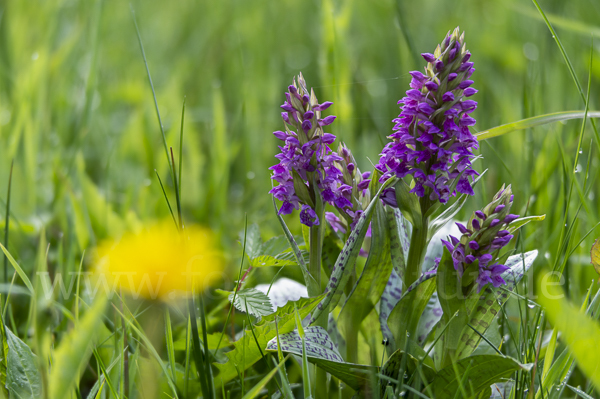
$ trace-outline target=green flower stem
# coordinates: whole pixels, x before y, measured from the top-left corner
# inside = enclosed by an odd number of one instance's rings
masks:
[[[417,280],[421,272],[421,268],[426,252],[428,231],[429,217],[422,217],[421,228],[416,228],[413,226],[407,262],[407,267],[405,277],[405,283],[404,287],[408,287]]]
[[[316,197],[315,212],[319,219],[319,225],[311,226],[309,232],[310,247],[309,260],[309,271],[316,282],[316,286],[310,291],[317,291],[308,293],[312,297],[320,295],[322,291],[321,284],[322,251],[325,220],[322,200],[318,191]],[[326,398],[327,374],[323,369],[316,367],[316,382],[313,386],[316,390],[315,397],[320,398]],[[320,326],[327,330],[327,312],[323,312],[323,314],[318,318],[314,324],[316,326]]]

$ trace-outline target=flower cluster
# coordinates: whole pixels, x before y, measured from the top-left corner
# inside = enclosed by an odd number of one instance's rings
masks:
[[[442,242],[451,253],[455,270],[462,276],[466,270],[473,265],[478,267],[478,272],[476,280],[479,290],[489,282],[495,287],[506,284],[501,274],[509,268],[497,262],[499,251],[510,242],[513,237],[509,224],[519,217],[518,215],[510,214],[513,198],[510,185],[506,188],[503,187],[494,197],[492,202],[483,209],[475,212],[466,226],[460,223],[456,223],[462,235],[460,239],[449,235],[450,241],[442,240]]]
[[[282,152],[275,156],[280,162],[270,168],[273,172],[272,179],[280,183],[269,192],[284,204],[279,209],[279,214],[290,214],[293,210],[301,207],[300,218],[302,223],[308,226],[318,225],[320,221],[314,209],[315,196],[320,195],[325,202],[335,205],[339,209],[352,209],[351,199],[352,187],[343,181],[344,172],[339,168],[339,162],[344,160],[328,146],[335,141],[336,135],[323,132],[323,127],[329,125],[335,120],[335,116],[321,117],[321,112],[332,106],[331,102],[318,103],[314,91],[308,92],[304,78],[300,73],[297,84],[295,80],[286,93],[286,100],[281,107],[285,111],[281,113],[286,131],[277,131],[273,134],[285,144],[279,147]]]
[[[370,194],[368,188],[371,181],[371,172],[367,172],[361,173],[356,165],[356,161],[351,152],[343,143],[339,144],[338,153],[342,159],[336,164],[343,174],[342,179],[343,183],[352,189],[351,196],[352,207],[344,209],[337,208],[343,219],[338,218],[333,212],[326,212],[325,216],[334,231],[344,234],[353,229],[363,212],[363,209],[370,203]]]
[[[478,148],[478,140],[469,132],[469,127],[474,125],[476,121],[470,114],[477,108],[477,103],[469,98],[478,91],[470,87],[473,82],[470,78],[475,69],[469,60],[471,55],[466,49],[464,42],[464,32],[461,36],[457,27],[452,34],[448,33],[442,44],[437,47],[434,54],[427,53],[421,54],[428,63],[424,73],[417,71],[410,72],[412,78],[410,88],[398,103],[402,104],[400,116],[392,121],[395,123],[393,134],[388,137],[394,140],[387,144],[382,152],[377,168],[383,174],[380,180],[382,182],[393,176],[401,178],[412,174],[415,184],[411,191],[420,197],[428,196],[430,200],[446,203],[451,195],[455,195],[455,191],[466,194],[474,195],[469,178],[478,174],[471,166],[472,150]],[[396,197],[388,193],[389,198]]]

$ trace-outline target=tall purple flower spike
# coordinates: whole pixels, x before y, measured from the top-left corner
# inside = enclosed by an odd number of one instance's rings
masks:
[[[450,241],[442,240],[442,242],[451,253],[455,270],[462,276],[465,272],[469,274],[478,274],[475,278],[479,292],[486,284],[490,283],[495,287],[507,284],[500,275],[509,268],[497,262],[500,250],[509,243],[513,236],[507,228],[519,216],[510,214],[513,197],[510,186],[503,188],[494,196],[493,201],[482,210],[475,212],[466,226],[457,222],[457,225],[462,234],[460,239],[449,235]],[[472,270],[476,264],[479,270]],[[462,281],[471,281],[467,278]]]
[[[438,46],[433,54],[425,53],[421,55],[428,62],[424,73],[417,71],[410,72],[412,78],[410,88],[398,103],[402,104],[400,115],[394,121],[394,133],[388,137],[393,140],[384,147],[379,162],[375,167],[382,173],[381,182],[385,181],[394,175],[400,178],[410,175],[414,178],[415,185],[411,191],[420,197],[428,196],[430,200],[446,203],[456,192],[473,195],[470,178],[478,174],[471,166],[472,150],[478,148],[478,142],[468,129],[477,122],[470,114],[478,107],[476,102],[468,98],[478,92],[470,87],[473,82],[470,78],[475,69],[469,60],[471,55],[466,49],[464,42],[464,33],[460,35],[457,27],[453,33],[449,32],[442,44]]]
[[[275,131],[274,135],[284,143],[276,157],[280,162],[271,167],[272,174],[271,178],[279,183],[270,192],[277,199],[283,202],[278,214],[290,214],[293,210],[302,208],[300,216],[301,222],[307,226],[318,225],[320,221],[313,207],[316,193],[322,196],[323,201],[336,206],[340,209],[352,209],[351,189],[343,180],[343,173],[338,166],[342,158],[329,147],[336,139],[335,135],[324,132],[323,127],[331,124],[336,117],[331,115],[321,118],[321,112],[332,106],[331,102],[318,103],[314,91],[308,91],[301,73],[285,94],[286,100],[281,107],[285,131]],[[296,191],[304,184],[307,190]]]

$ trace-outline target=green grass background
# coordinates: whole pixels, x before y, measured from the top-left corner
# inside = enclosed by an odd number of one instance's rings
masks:
[[[324,1],[190,1],[133,1],[169,145],[178,153],[182,102],[186,99],[183,154],[182,203],[186,221],[209,225],[218,232],[233,264],[239,257],[238,235],[246,221],[260,224],[264,238],[280,233],[271,203],[268,166],[274,165],[278,142],[271,133],[281,128],[280,109],[285,88],[301,70],[321,101],[334,101],[331,113],[339,116],[329,130],[351,147],[363,172],[376,160],[398,112],[396,103],[408,87],[408,71],[424,67],[420,52],[432,52],[447,31],[460,25],[476,66],[477,131],[547,112],[586,108],[555,42],[532,2],[522,0]],[[14,163],[9,249],[27,271],[32,271],[39,234],[44,230],[50,243],[49,267],[52,272],[75,270],[82,252],[101,240],[144,222],[170,216],[154,170],[162,177],[173,206],[175,201],[154,106],[128,2],[112,0],[4,1],[0,2],[0,198],[4,209],[11,159]],[[596,276],[589,262],[589,248],[600,230],[596,229],[577,247],[579,241],[599,221],[598,148],[590,123],[586,128],[579,160],[582,172],[572,173],[582,121],[576,120],[513,133],[483,142],[478,169],[490,168],[483,184],[464,209],[472,211],[485,204],[502,183],[513,184],[516,210],[522,214],[547,214],[546,221],[527,226],[518,244],[526,249],[539,248],[542,254],[535,267],[567,262],[572,294],[578,299]],[[540,2],[554,24],[585,91],[588,83],[592,37],[595,33],[590,109],[597,109],[600,74],[600,3],[593,0]],[[295,234],[301,233],[296,215],[287,219]],[[565,201],[573,178],[576,184],[570,202]],[[560,247],[561,239],[569,230],[567,248]],[[588,162],[588,185],[583,187]]]

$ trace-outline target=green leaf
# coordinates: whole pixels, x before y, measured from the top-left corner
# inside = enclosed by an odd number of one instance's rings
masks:
[[[368,257],[362,272],[358,280],[346,300],[337,320],[340,331],[344,334],[352,333],[357,334],[362,321],[373,309],[379,301],[389,279],[393,267],[390,252],[390,228],[388,224],[387,214],[381,201],[377,201],[374,213],[371,222],[372,237]]]
[[[319,326],[312,326],[304,328],[304,335],[306,351],[307,356],[309,357],[339,362],[344,362],[342,357],[325,329]],[[302,339],[299,334],[297,329],[289,333],[279,335],[279,341],[283,352],[291,353],[302,356]],[[278,349],[277,336],[268,342],[266,350],[276,352]]]
[[[322,359],[315,359],[308,357],[309,360],[328,373],[342,381],[356,391],[363,389],[371,382],[373,377],[378,371],[378,367],[368,365],[348,363],[346,362],[341,363]]]
[[[0,248],[4,253],[6,257],[13,266],[15,269],[17,273],[21,278],[31,293],[34,293],[34,289],[32,284],[27,275],[8,251],[0,242]]]
[[[253,288],[239,290],[235,296],[235,301],[234,296],[232,292],[228,298],[230,302],[233,300],[233,304],[235,308],[243,312],[245,312],[260,318],[261,317],[273,313],[273,308],[269,298],[264,293]]]
[[[561,334],[561,339],[565,341],[571,353],[575,358],[580,369],[593,383],[596,389],[600,389],[600,351],[589,349],[598,347],[596,343],[600,342],[600,325],[567,300],[563,290],[555,280],[545,278],[543,272],[539,279],[538,284],[540,295],[538,301],[544,308],[548,319],[557,329]]]
[[[442,316],[443,312],[437,293],[438,292],[434,292],[428,302],[420,318],[418,327],[416,339],[419,344],[423,343],[429,335]]]
[[[420,318],[432,295],[436,287],[436,270],[424,273],[412,284],[406,290],[390,314],[388,321],[388,325],[394,338],[394,342],[391,348],[403,348],[407,335],[415,335],[417,331]]]
[[[367,385],[370,381],[370,373],[377,373],[377,367],[348,363],[344,362],[333,342],[326,331],[321,326],[311,326],[304,329],[304,343],[306,350],[307,359],[332,375],[340,379],[354,389],[358,390]],[[282,351],[300,356],[303,355],[303,346],[302,339],[296,329],[293,332],[279,336]],[[278,351],[277,339],[275,338],[268,342],[267,351]]]
[[[398,209],[390,207],[386,207],[388,223],[390,232],[390,250],[391,258],[394,269],[400,278],[404,280],[406,265],[406,260],[408,257],[408,253],[410,242],[410,236],[411,228],[409,223]]]
[[[294,330],[295,326],[295,305],[297,306],[300,317],[304,318],[313,311],[320,301],[323,299],[324,295],[312,298],[303,298],[294,302],[289,302],[284,306],[277,309],[277,311],[269,315],[262,317],[261,321],[254,325],[254,333],[260,346],[260,350],[257,346],[251,331],[247,330],[242,338],[234,343],[234,349],[226,354],[229,361],[225,363],[216,363],[214,364],[220,372],[215,378],[215,387],[219,388],[224,384],[237,377],[238,374],[249,368],[262,358],[261,352],[266,346],[269,340],[277,336],[277,327],[280,334],[284,334]]]
[[[540,215],[542,216],[531,216],[527,217],[519,218],[515,220],[508,225],[507,230],[512,233],[532,221],[541,221],[545,219],[545,215]]]
[[[279,237],[274,237],[268,240],[262,244],[259,251],[261,255],[269,255],[275,257],[280,254],[289,251],[290,245],[286,237],[284,236],[277,236]]]
[[[6,327],[5,327],[7,346],[8,344],[7,366],[6,385],[12,397],[20,399],[38,399],[42,397],[42,385],[41,376],[38,369],[36,356],[32,352],[30,348]]]
[[[573,119],[582,119],[585,115],[585,111],[564,111],[554,113],[546,114],[524,119],[496,127],[480,132],[476,136],[479,141],[503,135],[517,130],[521,130],[555,122]],[[588,118],[600,118],[600,111],[588,111],[587,114]]]
[[[292,169],[292,174],[294,190],[296,194],[300,200],[300,202],[308,205],[314,209],[314,203],[313,199],[310,194],[308,187],[305,182],[295,169]]]
[[[251,259],[250,264],[253,267],[267,267],[278,266],[276,267],[295,265],[297,264],[295,260],[289,259],[281,259],[277,257],[269,255],[261,255]]]
[[[61,343],[54,351],[53,362],[49,382],[49,390],[51,399],[68,397],[74,387],[81,370],[87,362],[91,352],[91,348],[100,324],[102,323],[102,319],[107,300],[107,297],[98,297],[79,322],[67,335],[63,336]]]
[[[399,180],[395,185],[396,198],[398,206],[402,213],[410,222],[417,229],[421,228],[420,224],[422,219],[419,201],[417,196],[410,192],[410,188],[403,180]]]
[[[509,378],[516,370],[529,370],[531,365],[522,365],[512,358],[495,355],[480,355],[462,359],[440,370],[433,381],[432,386],[433,391],[437,399],[455,398],[458,392],[466,392],[469,397],[473,397],[483,390],[489,389],[490,385],[504,378]]]
[[[245,250],[246,256],[250,259],[254,258],[260,255],[261,253],[260,251],[263,244],[262,241],[258,225],[253,223],[252,225],[248,226],[244,237],[244,232],[240,232],[240,241],[243,246],[244,242],[245,237]]]
[[[326,295],[313,314],[311,319],[311,323],[318,319],[321,313],[330,307],[334,308],[337,304],[351,274],[346,268],[354,266],[355,261],[359,254],[363,240],[368,229],[370,219],[375,208],[376,204],[380,202],[379,197],[382,191],[388,186],[394,182],[394,179],[388,179],[380,188],[377,194],[363,213],[357,222],[335,264],[325,291]]]
[[[472,352],[479,344],[481,337],[479,334],[484,334],[494,318],[500,311],[501,307],[508,299],[510,291],[513,291],[517,284],[528,271],[537,257],[538,251],[534,250],[524,254],[514,255],[508,258],[505,265],[511,269],[505,271],[501,276],[507,284],[498,288],[487,286],[482,293],[473,292],[467,298],[465,306],[467,310],[469,326],[463,326],[456,353],[461,358],[469,356]],[[475,328],[479,333],[478,335],[471,327]]]
[[[388,325],[388,319],[390,314],[402,296],[402,289],[403,281],[393,269],[380,300],[379,305],[379,318],[381,331],[384,338],[390,343],[396,342],[394,340],[393,334]],[[388,345],[387,347],[393,346]]]

